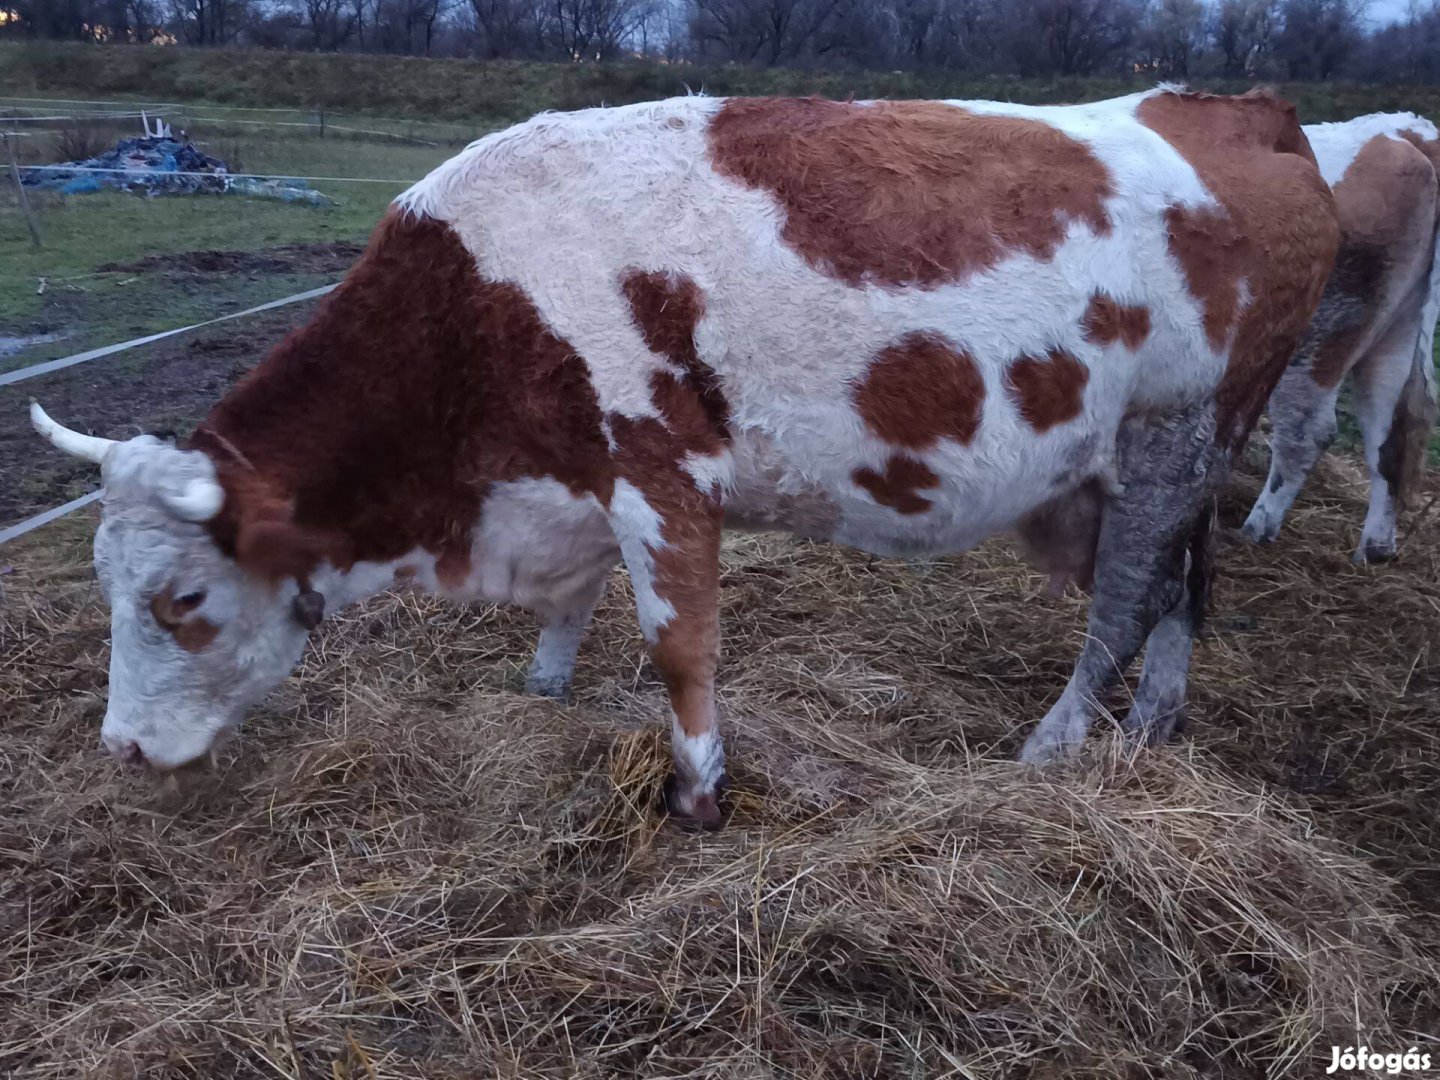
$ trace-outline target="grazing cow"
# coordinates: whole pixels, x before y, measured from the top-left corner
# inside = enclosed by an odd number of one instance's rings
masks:
[[[294,665],[320,616],[403,580],[457,597],[515,602],[538,612],[544,626],[530,685],[555,692],[567,681],[580,635],[616,561],[628,566],[643,635],[670,697],[675,773],[667,792],[671,814],[713,828],[724,767],[713,690],[719,650],[718,569],[722,524],[782,530],[887,554],[960,551],[1001,530],[1019,529],[1049,568],[1095,578],[1089,635],[1068,686],[1025,745],[1024,758],[1041,762],[1079,743],[1098,710],[1097,700],[1150,641],[1130,727],[1163,737],[1183,701],[1193,631],[1206,595],[1212,494],[1232,450],[1245,439],[1313,314],[1339,242],[1332,202],[1290,106],[1264,95],[1229,98],[1159,90],[1092,105],[1040,108],[1006,104],[690,98],[538,118],[477,142],[401,196],[338,291],[212,410],[183,449],[144,436],[116,444],[62,429],[37,409],[35,423],[58,446],[101,463],[107,497],[95,564],[113,607],[111,690],[102,739],[122,759],[170,768],[201,755]]]
[[[1354,559],[1358,563],[1384,561],[1396,553],[1396,519],[1424,464],[1428,436],[1436,414],[1436,377],[1432,349],[1440,304],[1440,135],[1433,123],[1410,114],[1377,114],[1342,123],[1305,126],[1324,179],[1332,186],[1342,235],[1337,261],[1311,327],[1268,405],[1273,428],[1269,478],[1244,526],[1244,535],[1257,542],[1273,542],[1289,509],[1314,466],[1336,434],[1336,404],[1343,378],[1353,372],[1354,406],[1363,435],[1371,483],[1369,507]]]

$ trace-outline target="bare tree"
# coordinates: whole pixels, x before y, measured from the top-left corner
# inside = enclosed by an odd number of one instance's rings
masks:
[[[1353,74],[1365,81],[1396,83],[1440,83],[1440,0],[1424,4],[1411,0],[1404,17],[1376,31],[1368,40],[1353,66]]]
[[[1364,0],[1284,0],[1280,9],[1282,26],[1275,40],[1274,53],[1285,65],[1288,76],[1293,79],[1330,79],[1339,74],[1362,41],[1361,19],[1366,6]]]
[[[1210,35],[1221,60],[1223,74],[1231,79],[1255,74],[1260,58],[1272,51],[1279,20],[1277,0],[1222,0],[1213,10]]]
[[[548,18],[545,25],[552,48],[562,56],[572,60],[598,60],[613,57],[639,25],[648,7],[642,0],[549,0]]]
[[[182,40],[190,44],[217,45],[231,43],[243,27],[249,11],[249,0],[169,0],[172,26]]]
[[[370,45],[382,52],[404,54],[430,54],[438,23],[451,7],[450,0],[371,0]]]
[[[1009,50],[1020,75],[1083,75],[1092,74],[1123,59],[1122,55],[1137,35],[1140,12],[1134,0],[1022,0],[1005,11],[1009,26]]]
[[[350,0],[298,0],[298,10],[309,38],[309,46],[315,50],[332,51],[339,50],[348,42],[355,31],[358,13]]]
[[[1161,0],[1147,12],[1142,34],[1144,55],[1154,73],[1167,78],[1188,76],[1192,62],[1203,49],[1205,42],[1204,8],[1200,0]]]
[[[470,6],[474,16],[478,40],[477,51],[486,58],[518,57],[538,55],[542,48],[539,13],[533,0],[470,0]]]
[[[698,53],[723,59],[774,65],[833,50],[837,41],[836,32],[844,21],[845,0],[693,0],[691,27],[692,42]]]

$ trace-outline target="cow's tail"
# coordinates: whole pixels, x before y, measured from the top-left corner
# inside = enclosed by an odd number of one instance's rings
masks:
[[[1440,222],[1432,239],[1433,255],[1423,303],[1421,328],[1417,340],[1410,373],[1396,411],[1395,419],[1402,448],[1399,482],[1401,505],[1410,503],[1417,492],[1428,454],[1428,443],[1440,409],[1440,389],[1437,385],[1437,372],[1434,352],[1437,321],[1440,321]]]

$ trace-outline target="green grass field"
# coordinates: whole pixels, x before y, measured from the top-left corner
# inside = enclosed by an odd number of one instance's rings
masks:
[[[258,249],[284,244],[363,239],[397,193],[451,153],[450,149],[289,133],[251,132],[237,136],[217,132],[211,141],[203,129],[196,136],[214,152],[238,156],[245,171],[386,179],[394,183],[316,183],[336,204],[323,208],[251,197],[200,195],[150,199],[122,193],[102,193],[65,197],[46,193],[30,194],[41,227],[43,247],[33,248],[9,184],[0,191],[0,335],[60,333],[63,340],[33,347],[0,360],[0,370],[207,318],[332,280],[308,275],[293,280],[226,277],[184,290],[167,289],[163,279],[124,272],[100,272],[98,268],[147,256],[201,250]]]

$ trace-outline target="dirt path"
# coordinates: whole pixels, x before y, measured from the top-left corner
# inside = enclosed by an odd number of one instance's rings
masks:
[[[193,275],[245,273],[344,273],[363,252],[363,244],[344,241],[318,244],[290,244],[254,251],[203,250],[150,256],[131,262],[107,264],[98,268],[104,272],[135,273],[163,272]]]
[[[256,364],[289,329],[302,323],[312,305],[307,302],[219,326],[214,332],[199,331],[0,389],[0,525],[11,524],[92,489],[96,484],[96,469],[50,448],[30,428],[27,413],[30,399],[39,400],[56,419],[74,428],[107,437],[123,438],[144,432],[170,436],[187,432],[243,373]]]
[[[30,399],[39,400],[54,417],[69,426],[107,437],[122,438],[145,432],[166,436],[185,434],[244,372],[256,364],[287,331],[303,322],[313,305],[306,302],[152,344],[0,389],[0,528],[94,489],[97,478],[93,467],[55,452],[32,432],[27,417]],[[317,244],[292,244],[254,251],[197,251],[153,256],[103,269],[157,278],[183,289],[203,289],[218,277],[311,274],[339,277],[364,249],[354,242]]]

